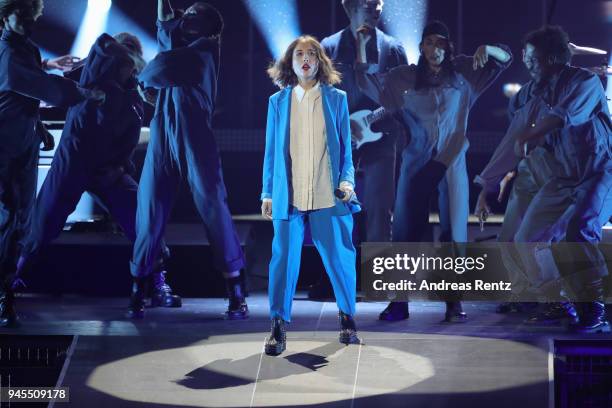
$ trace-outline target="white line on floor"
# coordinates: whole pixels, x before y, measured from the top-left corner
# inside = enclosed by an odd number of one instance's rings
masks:
[[[550,338],[548,340],[548,378],[549,382],[548,391],[548,408],[555,408],[555,399],[554,376],[554,339]]]
[[[321,308],[321,309],[317,322],[315,329],[313,333],[313,336],[315,336],[319,329],[323,314],[323,311],[327,302],[323,302]]]
[[[63,383],[65,377],[73,354],[78,340],[79,335],[74,335],[73,339],[67,351],[66,358],[64,362],[63,366],[58,378],[55,388],[57,389],[61,387]],[[55,403],[55,399],[52,399],[46,408],[54,408]]]
[[[354,403],[355,399],[356,391],[358,376],[359,367],[360,363],[360,359],[362,347],[363,342],[362,344],[363,338],[359,345],[359,349],[358,353],[357,364],[356,368],[354,385],[352,395],[351,404],[351,408],[354,408]]]
[[[264,352],[265,354],[265,346],[266,338],[264,338],[264,342],[263,344],[257,371],[252,394],[250,405],[251,408],[253,407],[256,390],[258,380],[261,368]]]

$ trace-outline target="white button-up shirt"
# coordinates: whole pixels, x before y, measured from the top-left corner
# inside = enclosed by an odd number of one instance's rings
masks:
[[[318,83],[307,91],[297,84],[292,91],[292,96],[290,124],[290,146],[291,170],[290,203],[300,211],[306,211],[332,207],[335,205],[332,182],[330,158],[328,152],[326,129],[323,111],[321,90]]]

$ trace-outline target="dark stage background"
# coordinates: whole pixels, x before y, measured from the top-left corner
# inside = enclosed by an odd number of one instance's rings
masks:
[[[514,55],[514,63],[480,99],[470,117],[468,137],[472,143],[468,156],[470,177],[482,169],[507,126],[506,109],[508,98],[504,96],[502,89],[504,83],[524,83],[528,78],[521,61],[521,40],[525,33],[542,25],[552,9],[551,23],[561,25],[569,32],[571,40],[576,44],[600,48],[609,51],[612,47],[612,1],[592,0],[495,0],[405,0],[407,7],[428,7],[425,20],[440,19],[448,24],[458,52],[471,55],[480,44],[500,42],[509,45]],[[225,19],[225,31],[222,44],[222,69],[214,122],[221,150],[231,210],[237,214],[259,212],[259,192],[267,97],[276,91],[264,71],[273,58],[265,38],[249,12],[247,3],[268,13],[267,23],[282,27],[288,21],[275,14],[275,4],[294,3],[288,0],[207,0],[221,11]],[[46,0],[44,13],[33,39],[50,55],[63,55],[69,53],[87,8],[88,0]],[[107,30],[111,35],[121,31],[136,32],[141,38],[146,36],[154,48],[156,11],[156,2],[152,0],[114,0],[108,18]],[[339,0],[296,0],[300,32],[312,34],[320,39],[347,26],[348,20]],[[413,26],[420,36],[420,30],[410,18],[389,8],[390,0],[386,4],[383,19]],[[574,58],[574,64],[582,66],[594,66],[609,62],[600,56],[582,56]],[[193,0],[173,0],[174,8],[186,8]],[[191,211],[181,210],[181,214],[196,215]]]

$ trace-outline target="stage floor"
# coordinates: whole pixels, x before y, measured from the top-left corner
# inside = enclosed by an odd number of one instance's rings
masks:
[[[442,324],[443,304],[430,302],[412,303],[410,320],[392,323],[378,321],[377,316],[384,304],[358,302],[357,324],[363,345],[342,346],[337,341],[337,309],[334,303],[308,301],[299,293],[294,303],[293,321],[288,328],[288,349],[280,357],[270,357],[263,354],[264,339],[269,329],[267,297],[261,294],[249,297],[250,319],[243,321],[223,320],[225,301],[221,299],[186,299],[182,309],[149,309],[145,320],[133,322],[121,318],[127,299],[70,297],[21,297],[19,303],[23,326],[19,329],[1,330],[1,335],[75,335],[62,385],[70,387],[71,407],[240,407],[263,406],[386,407],[550,407],[552,384],[552,339],[571,338],[562,327],[531,327],[523,324],[524,314],[501,315],[493,313],[495,305],[490,303],[469,303],[464,306],[471,320],[463,324]],[[612,338],[600,335],[592,338]]]

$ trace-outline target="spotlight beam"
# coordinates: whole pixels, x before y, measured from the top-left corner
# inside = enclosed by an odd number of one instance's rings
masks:
[[[97,37],[105,31],[109,12],[112,5],[112,0],[88,0],[87,8],[71,51],[71,54],[81,58],[86,57],[90,49]]]
[[[382,19],[384,25],[389,34],[401,41],[406,51],[409,64],[416,64],[420,55],[419,46],[422,31],[424,27],[427,16],[427,6],[428,2],[425,0],[385,0],[384,5]]]
[[[265,39],[274,59],[279,59],[284,51],[291,42],[300,35],[301,31],[299,25],[297,9],[297,5],[295,0],[243,0],[244,3],[255,22],[259,30]]]

